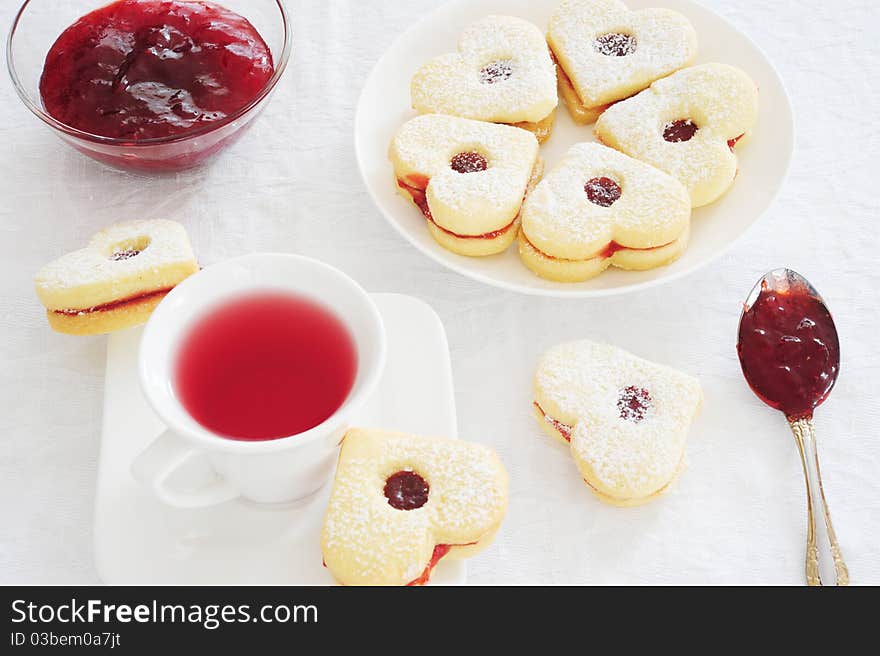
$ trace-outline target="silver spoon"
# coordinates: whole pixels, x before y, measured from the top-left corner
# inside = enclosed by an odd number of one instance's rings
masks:
[[[831,314],[818,292],[802,275],[784,268],[771,271],[761,278],[746,299],[740,320],[737,348],[744,376],[755,394],[768,405],[785,413],[800,452],[807,491],[807,516],[806,578],[808,585],[822,585],[821,562],[827,581],[833,575],[838,586],[849,585],[849,574],[839,547],[823,489],[812,417],[814,411],[829,395],[837,379],[840,362],[839,340]],[[813,508],[821,508],[824,516],[824,530],[819,540]]]

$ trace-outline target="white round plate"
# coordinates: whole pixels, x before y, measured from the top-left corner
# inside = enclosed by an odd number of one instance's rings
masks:
[[[550,282],[535,276],[520,262],[515,245],[502,254],[485,258],[469,258],[446,251],[433,240],[418,209],[398,193],[387,153],[390,142],[400,125],[415,114],[410,103],[410,79],[419,66],[434,55],[455,51],[460,33],[467,24],[491,13],[515,15],[532,21],[543,30],[560,0],[454,0],[422,19],[399,36],[374,67],[361,94],[355,120],[355,146],[360,171],[372,199],[392,226],[421,251],[453,270],[488,284],[524,293],[563,297],[581,297],[609,295],[632,291],[689,274],[721,254],[757,220],[771,204],[783,184],[793,149],[793,122],[789,100],[777,72],[753,42],[721,17],[690,0],[625,0],[632,10],[659,5],[682,12],[694,25],[700,41],[697,63],[717,61],[740,66],[756,81],[760,91],[760,117],[752,134],[736,149],[740,159],[739,177],[731,190],[717,202],[694,211],[691,243],[683,256],[671,265],[639,273],[612,268],[593,280],[573,284]],[[549,171],[573,143],[595,140],[591,126],[576,126],[570,119],[564,106],[560,101],[554,133],[540,152]]]

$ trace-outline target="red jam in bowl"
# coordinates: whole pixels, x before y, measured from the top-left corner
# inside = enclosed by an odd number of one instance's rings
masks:
[[[255,28],[243,17],[214,3],[177,0],[119,0],[81,17],[60,35],[47,55],[39,87],[45,111],[60,122],[87,133],[134,142],[177,135],[221,121],[250,104],[266,86],[275,71],[271,51]]]

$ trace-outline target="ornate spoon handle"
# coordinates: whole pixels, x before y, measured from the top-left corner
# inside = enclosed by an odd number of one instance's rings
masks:
[[[826,557],[830,557],[834,565],[837,586],[845,586],[849,584],[849,574],[837,541],[823,489],[813,424],[811,418],[789,419],[790,426],[796,440],[802,461],[807,491],[807,507],[808,515],[806,561],[806,574],[807,584],[813,586],[822,585],[819,567],[819,550],[814,512],[814,507],[821,507],[828,539],[828,544]]]

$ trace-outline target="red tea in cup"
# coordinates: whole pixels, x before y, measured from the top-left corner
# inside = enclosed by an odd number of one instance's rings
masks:
[[[195,322],[183,339],[177,355],[175,389],[184,409],[205,428],[220,436],[240,440],[272,440],[299,434],[323,423],[342,406],[354,384],[358,363],[357,349],[351,333],[341,319],[320,303],[303,296],[268,291],[232,299],[209,311]]]

